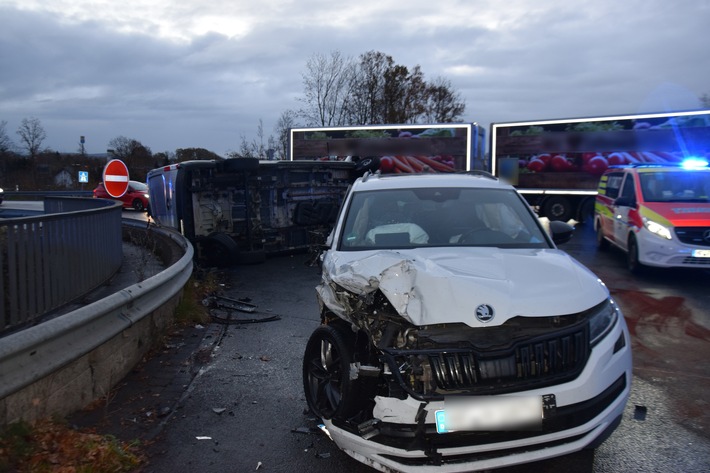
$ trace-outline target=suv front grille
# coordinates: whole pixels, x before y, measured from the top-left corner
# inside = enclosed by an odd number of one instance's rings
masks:
[[[706,237],[710,228],[706,226],[704,227],[676,227],[675,230],[676,235],[682,243],[693,245],[710,247],[710,237]]]
[[[519,342],[510,348],[493,352],[464,349],[398,350],[384,355],[392,371],[400,374],[399,379],[406,391],[418,398],[434,397],[459,392],[482,394],[499,394],[527,389],[535,389],[571,380],[577,377],[586,364],[590,351],[589,334],[586,324],[532,339]],[[401,373],[401,366],[419,364],[423,373],[431,372],[432,384],[416,383],[418,377]]]

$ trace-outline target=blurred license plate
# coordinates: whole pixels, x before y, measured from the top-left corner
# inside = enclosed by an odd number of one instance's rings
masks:
[[[444,409],[435,411],[437,433],[443,434],[458,431],[486,431],[527,430],[541,427],[543,415],[543,401],[542,396],[486,396],[473,399],[450,401],[445,401]]]
[[[693,250],[692,255],[693,257],[704,258],[710,258],[710,250]]]

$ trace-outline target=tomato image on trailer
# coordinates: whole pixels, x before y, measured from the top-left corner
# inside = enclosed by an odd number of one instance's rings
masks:
[[[642,271],[645,266],[666,267],[710,268],[710,168],[704,159],[691,158],[679,164],[636,164],[609,168],[601,178],[595,205],[595,225],[598,246],[603,249],[612,244],[626,252],[628,270],[636,273]]]

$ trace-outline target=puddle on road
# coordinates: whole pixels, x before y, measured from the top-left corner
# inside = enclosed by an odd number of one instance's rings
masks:
[[[710,364],[706,362],[710,354],[710,331],[696,322],[694,311],[683,297],[663,295],[660,291],[624,289],[611,289],[612,294],[622,308],[632,339],[632,350],[635,375],[654,384],[662,386],[668,393],[670,399],[674,401],[673,409],[677,415],[679,423],[703,435],[710,435],[710,414],[705,394],[710,385]]]

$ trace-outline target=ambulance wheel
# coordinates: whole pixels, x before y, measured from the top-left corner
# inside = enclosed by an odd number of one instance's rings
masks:
[[[639,253],[638,244],[636,240],[635,236],[631,235],[629,237],[627,248],[627,267],[630,272],[634,274],[639,274],[643,273],[645,267],[639,260]]]
[[[607,250],[609,247],[609,241],[604,238],[603,233],[602,225],[600,221],[596,221],[596,245],[599,250]]]
[[[358,396],[356,390],[356,382],[350,378],[350,368],[353,358],[353,344],[347,342],[350,338],[343,330],[330,325],[321,325],[313,333],[307,343],[303,360],[303,379],[305,396],[308,406],[314,415],[323,419],[340,418],[346,418],[354,411],[357,404]]]

